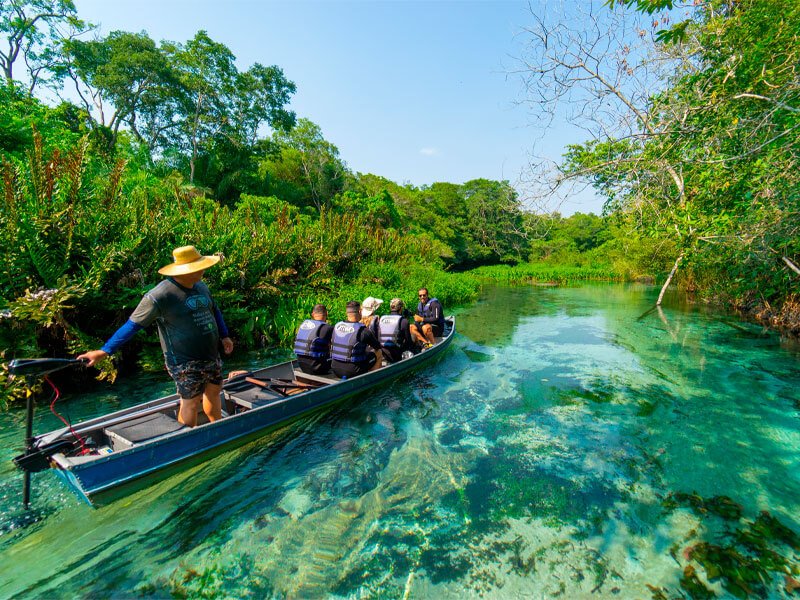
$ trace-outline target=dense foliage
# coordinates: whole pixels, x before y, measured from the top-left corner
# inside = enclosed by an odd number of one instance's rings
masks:
[[[0,213],[0,242],[6,250],[1,275],[0,342],[6,358],[47,353],[68,354],[96,346],[123,322],[144,291],[158,280],[157,269],[170,261],[171,248],[190,242],[206,251],[222,251],[225,261],[206,275],[241,345],[284,343],[292,337],[298,322],[318,300],[330,303],[334,318],[343,316],[343,301],[368,295],[399,296],[412,303],[418,285],[429,285],[447,305],[473,298],[478,283],[468,276],[447,275],[429,237],[400,234],[396,229],[379,225],[381,211],[371,214],[348,213],[327,208],[312,216],[280,198],[243,194],[235,206],[226,206],[185,185],[177,175],[160,178],[119,156],[113,161],[91,151],[89,140],[65,130],[52,133],[63,144],[49,147],[35,128],[25,161],[6,154],[2,165],[2,209]],[[394,210],[390,199],[383,198],[390,216]],[[42,109],[36,102],[22,104]]]
[[[113,32],[106,37],[84,42],[73,27],[85,28],[70,2],[15,2],[0,8],[0,31],[11,38],[49,21],[16,55],[4,55],[6,82],[0,88],[0,243],[6,252],[0,272],[0,349],[3,358],[43,355],[69,355],[98,346],[125,320],[144,292],[158,281],[157,269],[170,261],[172,248],[192,243],[205,252],[220,252],[225,259],[206,275],[240,348],[288,343],[314,303],[327,302],[333,319],[342,318],[345,301],[373,295],[389,299],[398,295],[414,306],[418,287],[425,285],[448,307],[473,299],[480,282],[468,274],[447,273],[448,269],[522,259],[526,253],[524,215],[509,183],[477,180],[462,185],[400,186],[374,175],[352,174],[316,124],[285,109],[295,86],[278,68],[257,65],[240,72],[229,49],[200,32],[186,43],[153,42],[146,33]],[[36,98],[37,85],[22,85],[12,67],[15,60],[33,61],[48,42],[50,62],[38,81],[75,87],[72,96],[53,108]],[[139,336],[113,360],[105,360],[101,375],[113,379],[120,367],[160,367],[154,332]],[[77,33],[59,38],[59,23]]]
[[[659,86],[634,113],[637,128],[626,135],[606,135],[570,149],[565,167],[566,173],[590,178],[608,197],[608,208],[640,236],[659,241],[670,256],[663,264],[682,259],[679,274],[683,286],[709,298],[738,306],[772,320],[780,320],[779,311],[794,312],[797,275],[787,265],[800,259],[800,171],[798,165],[800,134],[800,80],[796,71],[800,60],[800,4],[768,0],[714,0],[696,3],[690,18],[683,19],[658,32],[654,49],[656,59],[671,66]],[[611,4],[635,5],[638,10],[650,13],[672,7],[672,1],[628,0]],[[622,77],[614,90],[621,98],[632,85]],[[642,54],[639,65],[653,58]]]
[[[572,45],[535,74],[542,103],[570,95],[571,86],[589,84],[601,108],[613,100],[630,114],[617,124],[601,122],[608,113],[587,101],[584,113],[600,125],[593,141],[570,147],[559,175],[591,181],[608,199],[605,216],[528,213],[509,182],[477,179],[462,184],[400,185],[377,175],[351,172],[318,125],[287,109],[296,86],[278,66],[253,65],[240,71],[230,50],[201,31],[187,42],[154,42],[147,34],[118,31],[88,41],[91,25],[80,20],[71,0],[14,0],[0,4],[0,62],[6,82],[0,87],[0,238],[5,254],[0,273],[0,348],[3,357],[71,353],[97,346],[123,322],[177,245],[196,244],[202,252],[222,252],[225,260],[207,276],[241,347],[288,343],[298,322],[318,300],[330,304],[335,319],[346,300],[371,295],[414,302],[417,286],[425,285],[449,307],[474,297],[481,279],[560,281],[664,276],[675,262],[683,287],[775,318],[794,308],[792,263],[799,257],[797,149],[800,112],[797,66],[800,62],[800,5],[769,0],[716,0],[695,3],[693,12],[657,31],[648,52],[608,51],[618,78],[608,80],[572,55],[598,61],[586,36],[542,36],[545,50],[557,52],[562,39]],[[152,331],[127,347],[116,366],[107,360],[103,373],[113,377],[121,364],[158,364]],[[659,66],[659,86],[630,97],[638,62]],[[652,14],[674,6],[660,0],[626,0],[607,4]],[[64,97],[59,105],[48,105],[36,98],[45,87]],[[597,27],[598,35],[613,35],[616,29]]]

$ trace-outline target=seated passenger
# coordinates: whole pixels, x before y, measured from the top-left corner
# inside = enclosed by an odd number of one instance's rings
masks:
[[[415,323],[411,325],[411,332],[415,339],[422,344],[423,349],[431,347],[435,342],[435,338],[442,336],[444,329],[444,324],[443,309],[441,303],[435,298],[429,298],[428,292],[427,288],[421,288],[418,293],[419,301],[416,313],[414,316]]]
[[[309,374],[320,375],[328,373],[331,367],[330,344],[333,332],[333,327],[327,323],[327,308],[321,304],[316,304],[312,310],[311,318],[304,321],[300,326],[294,344],[294,351],[298,358],[298,362],[302,371]]]
[[[403,352],[413,349],[414,341],[410,332],[409,320],[403,315],[404,303],[400,298],[393,298],[390,303],[391,314],[380,317],[378,324],[378,337],[384,351],[384,355],[388,361],[393,363],[402,359]]]
[[[383,304],[383,300],[369,296],[365,299],[361,305],[362,311],[362,317],[359,321],[368,327],[377,338],[378,333],[377,328],[379,317],[375,313],[379,307]]]
[[[361,316],[361,305],[355,301],[347,302],[346,314],[347,321],[336,323],[331,343],[331,368],[338,377],[352,377],[366,372],[370,370],[376,370],[382,366],[382,354],[379,342],[370,329],[360,322]],[[375,350],[369,350],[368,346]]]

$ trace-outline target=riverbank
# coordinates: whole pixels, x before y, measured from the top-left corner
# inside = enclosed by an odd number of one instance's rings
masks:
[[[349,282],[343,282],[334,289],[314,291],[308,289],[297,297],[282,294],[270,309],[240,305],[227,306],[230,296],[225,289],[216,294],[237,345],[244,349],[269,346],[291,348],[298,325],[309,315],[313,304],[322,303],[329,307],[331,321],[344,319],[346,302],[352,300],[360,301],[369,296],[383,299],[387,307],[390,299],[399,296],[412,311],[416,305],[418,287],[427,287],[448,311],[468,304],[475,300],[482,286],[498,284],[519,284],[532,280],[550,284],[573,284],[583,281],[622,281],[623,277],[607,269],[529,264],[489,266],[458,273],[447,272],[435,264],[420,264],[409,261],[365,265],[357,271],[358,276]],[[163,368],[160,346],[154,331],[139,334],[136,341],[123,348],[113,360],[106,360],[96,372],[98,379],[114,381],[119,373],[133,374],[138,371],[162,372]],[[0,406],[22,402],[25,393],[23,381],[9,379],[5,371],[0,370]],[[91,385],[86,374],[79,373],[64,382],[65,391],[76,391]],[[42,298],[41,294],[25,296],[25,301],[34,306],[28,313],[41,309]],[[80,322],[88,321],[81,313],[73,309],[71,317]],[[214,272],[208,271],[212,286],[222,283]],[[16,314],[23,312],[20,301]],[[24,331],[24,324],[18,323],[17,327]],[[13,316],[9,316],[9,322],[13,328]],[[102,340],[92,342],[99,345]]]
[[[785,335],[791,336],[792,338],[800,340],[800,299],[793,295],[776,308],[765,302],[750,310],[742,313],[746,316]]]
[[[526,283],[533,283],[549,285],[561,285],[578,283],[582,281],[597,281],[620,282],[632,281],[653,285],[660,284],[653,275],[635,276],[611,265],[593,266],[574,266],[543,264],[522,263],[514,266],[504,265],[480,267],[468,273],[484,282],[495,282],[501,284],[518,285]],[[800,340],[800,300],[795,294],[790,296],[774,306],[765,301],[743,306],[734,301],[707,299],[705,303],[720,310],[730,310],[739,315],[743,321],[760,324],[783,336]],[[674,288],[691,302],[697,302],[698,290],[687,291],[683,288],[679,279]]]
[[[297,328],[316,302],[328,305],[332,321],[344,318],[344,304],[351,299],[362,300],[368,296],[382,298],[387,304],[392,297],[401,297],[409,308],[415,307],[417,287],[426,286],[450,310],[467,305],[476,298],[481,288],[488,285],[578,285],[582,282],[630,282],[630,274],[618,272],[610,265],[587,266],[556,265],[545,263],[526,263],[486,266],[458,273],[446,272],[436,265],[427,265],[407,261],[403,262],[364,265],[356,280],[342,284],[336,289],[291,297],[283,295],[272,309],[250,309],[240,305],[225,309],[226,317],[234,326],[233,334],[240,347],[262,347],[290,348]],[[132,344],[100,369],[99,378],[113,381],[119,372],[130,374],[140,371],[161,372],[163,368],[160,347],[154,332],[139,335],[138,342]],[[760,324],[782,335],[796,339],[800,338],[800,304],[794,296],[777,309],[767,304],[756,307],[733,309],[743,321]],[[23,382],[9,380],[6,373],[0,369],[0,406],[6,407],[25,398]],[[85,375],[77,388],[67,383],[67,391],[75,391],[90,384]],[[674,292],[684,296],[691,302],[692,295],[682,292],[678,286]],[[639,283],[656,284],[652,278],[642,281],[638,278]],[[727,305],[720,303],[718,309],[726,309]],[[223,290],[222,298],[228,297]]]

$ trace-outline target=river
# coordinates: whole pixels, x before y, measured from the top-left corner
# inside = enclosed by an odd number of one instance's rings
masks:
[[[729,316],[668,299],[664,311],[645,314],[659,291],[649,286],[604,284],[575,287],[496,287],[485,290],[476,304],[458,312],[458,335],[448,353],[435,365],[289,426],[99,509],[91,509],[70,493],[51,472],[34,474],[33,510],[27,516],[19,510],[21,477],[10,461],[22,443],[24,414],[18,409],[0,416],[0,598],[145,597],[541,598],[620,597],[787,597],[798,578],[800,515],[800,352],[773,334]],[[164,374],[133,378],[85,396],[61,399],[60,410],[74,421],[173,391]],[[44,404],[37,411],[37,432],[60,426]],[[266,358],[253,354],[237,358],[240,367]]]

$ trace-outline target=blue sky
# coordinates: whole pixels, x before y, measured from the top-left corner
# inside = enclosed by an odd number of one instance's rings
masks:
[[[202,28],[233,51],[242,70],[257,62],[278,65],[298,87],[290,108],[321,126],[325,138],[338,147],[342,158],[353,171],[379,174],[397,182],[421,185],[441,181],[460,183],[474,178],[505,179],[516,185],[536,142],[538,153],[557,159],[566,143],[582,141],[582,133],[563,124],[546,133],[529,127],[529,108],[518,104],[522,94],[519,79],[509,74],[522,52],[520,30],[532,21],[527,1],[388,1],[296,0],[292,2],[265,0],[75,0],[79,16],[100,25],[101,35],[114,30],[145,31],[156,40],[186,41]],[[583,194],[559,207],[562,213],[600,211],[601,203],[591,194]]]

